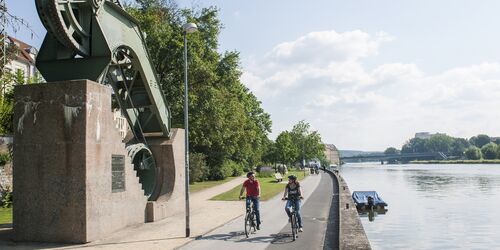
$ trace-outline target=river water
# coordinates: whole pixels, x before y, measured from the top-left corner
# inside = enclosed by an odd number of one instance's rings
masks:
[[[373,249],[500,249],[500,165],[389,165],[382,165],[375,163],[364,163],[360,164],[346,164],[342,166],[340,171],[351,191],[376,191],[388,205],[386,214],[376,214],[370,222],[368,215],[361,215],[362,224]]]

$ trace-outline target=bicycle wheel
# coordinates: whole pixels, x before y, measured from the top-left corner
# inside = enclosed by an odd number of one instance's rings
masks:
[[[295,213],[292,213],[291,218],[292,237],[292,239],[294,242],[297,236],[297,229],[296,231],[297,225],[296,217]]]
[[[251,234],[252,223],[251,212],[247,212],[245,218],[245,234],[248,239],[250,232]]]

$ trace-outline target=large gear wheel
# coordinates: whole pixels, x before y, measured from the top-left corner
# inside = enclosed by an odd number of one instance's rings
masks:
[[[90,33],[92,16],[97,14],[99,9],[105,1],[110,1],[121,7],[119,0],[35,0],[38,12],[43,24],[49,33],[59,41],[63,45],[71,49],[76,53],[84,57],[90,55]]]

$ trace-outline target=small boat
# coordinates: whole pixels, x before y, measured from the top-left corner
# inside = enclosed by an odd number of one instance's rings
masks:
[[[356,205],[357,209],[364,209],[369,208],[367,209],[376,208],[383,208],[388,205],[387,203],[383,201],[376,191],[354,191],[352,195],[352,197]]]

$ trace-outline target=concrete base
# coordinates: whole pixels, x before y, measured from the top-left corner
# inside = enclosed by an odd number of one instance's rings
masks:
[[[185,146],[184,139],[185,133],[183,129],[173,129],[169,141],[162,138],[147,138],[148,143],[152,152],[155,157],[156,165],[158,169],[157,174],[155,191],[151,196],[150,200],[146,207],[146,221],[151,222],[160,220],[169,216],[181,216],[185,214],[185,164],[184,159],[185,155]]]
[[[111,88],[86,80],[31,85],[16,86],[15,92],[14,123],[15,134],[14,149],[14,200],[13,223],[16,241],[30,241],[76,243],[84,243],[103,238],[113,232],[130,225],[144,222],[147,199],[144,195],[115,123],[111,111]],[[112,189],[112,178],[115,173],[115,186],[117,173],[112,171],[112,155],[124,156],[124,168],[118,175],[123,176],[124,190]]]

